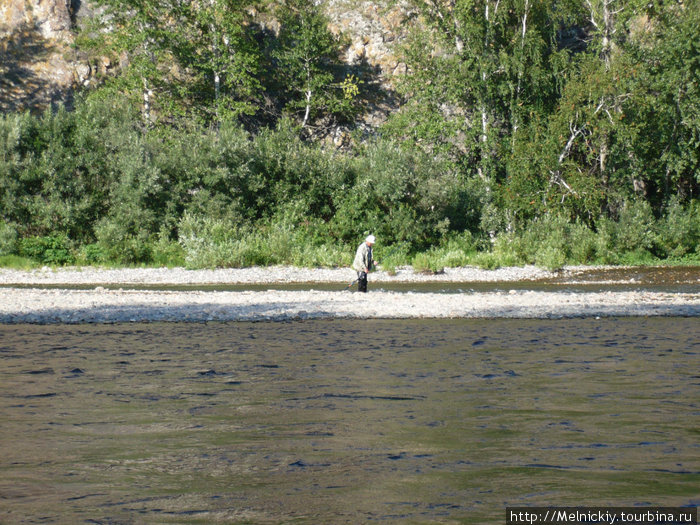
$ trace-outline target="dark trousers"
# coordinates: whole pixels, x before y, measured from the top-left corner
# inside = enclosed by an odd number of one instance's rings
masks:
[[[367,273],[363,272],[358,272],[358,291],[361,292],[367,292],[367,286],[368,282],[367,277]]]

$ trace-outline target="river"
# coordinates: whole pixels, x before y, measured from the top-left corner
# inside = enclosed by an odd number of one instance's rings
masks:
[[[611,317],[567,319],[317,320],[279,322],[99,324],[89,325],[0,325],[0,523],[480,523],[504,524],[506,506],[647,505],[698,506],[700,482],[700,324],[695,317]]]

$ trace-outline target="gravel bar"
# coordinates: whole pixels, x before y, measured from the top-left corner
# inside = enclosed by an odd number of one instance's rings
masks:
[[[345,291],[285,290],[249,291],[182,291],[105,289],[102,285],[137,284],[164,285],[200,284],[349,283],[355,274],[349,269],[306,269],[274,267],[220,270],[67,268],[30,271],[0,270],[0,323],[79,323],[247,321],[332,318],[550,318],[619,316],[700,316],[700,293],[682,293],[635,291],[571,292],[516,290],[451,294],[377,291],[363,294]],[[403,267],[391,275],[381,271],[371,274],[370,282],[510,282],[533,281],[551,278],[554,274],[534,267],[488,270],[473,268],[448,269],[441,275],[424,275]],[[78,286],[95,285],[93,289],[69,289]],[[563,271],[574,274],[580,269],[568,268]]]
[[[352,281],[356,276],[354,271],[348,268],[327,269],[323,268],[310,269],[281,266],[227,269],[201,270],[187,270],[183,268],[143,268],[109,269],[87,267],[45,268],[28,271],[0,269],[0,285],[79,285],[92,284],[96,285],[115,284],[185,285],[208,284],[261,284],[300,283],[340,283]],[[370,282],[494,282],[527,281],[550,278],[558,273],[531,266],[486,270],[472,267],[448,268],[438,274],[427,274],[415,272],[409,267],[399,267],[395,272],[375,271],[370,276]],[[578,266],[563,271],[577,272]]]

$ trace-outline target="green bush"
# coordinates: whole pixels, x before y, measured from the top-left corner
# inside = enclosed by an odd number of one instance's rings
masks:
[[[179,224],[179,242],[183,249],[185,264],[188,268],[207,268],[249,266],[251,259],[248,248],[241,245],[239,232],[235,226],[224,220],[198,216],[186,212]]]
[[[700,205],[697,201],[685,208],[675,199],[668,207],[664,216],[659,222],[658,233],[658,241],[663,255],[673,258],[681,258],[692,254],[700,255]]]
[[[554,246],[545,246],[535,253],[535,264],[540,267],[553,271],[562,268],[566,262],[566,255],[561,249]]]
[[[5,222],[0,222],[0,256],[15,254],[17,249],[17,232],[14,226]]]
[[[415,254],[411,262],[414,271],[424,273],[437,273],[443,271],[445,267],[440,264],[440,259],[436,256],[434,252],[423,252]]]
[[[184,118],[172,126],[143,127],[138,109],[120,101],[97,98],[76,101],[75,110],[0,116],[0,257],[17,254],[47,264],[148,264],[197,267],[291,264],[302,266],[349,266],[359,240],[371,232],[380,239],[376,249],[384,269],[391,272],[408,263],[427,271],[471,264],[489,267],[536,264],[553,269],[565,264],[653,262],[655,256],[685,261],[700,259],[700,203],[697,198],[675,199],[659,210],[643,200],[631,199],[621,205],[623,192],[606,195],[599,188],[595,202],[605,198],[615,213],[595,219],[593,202],[583,205],[571,196],[564,207],[535,194],[548,179],[537,179],[537,170],[522,173],[516,186],[477,176],[466,166],[436,150],[407,147],[384,136],[357,144],[352,151],[340,151],[300,140],[298,129],[284,122],[276,127],[249,134],[236,121],[223,121],[215,130]],[[658,190],[653,202],[659,205],[663,200]],[[571,217],[585,217],[586,222],[572,222]],[[692,186],[684,195],[697,195]]]
[[[20,242],[19,255],[35,260],[43,264],[54,265],[63,265],[71,263],[75,260],[71,252],[70,241],[65,235],[33,237],[24,238]]]
[[[79,250],[76,262],[83,265],[93,265],[103,263],[107,261],[107,256],[101,244],[91,243],[82,246]]]
[[[596,233],[584,225],[579,223],[569,224],[568,235],[568,244],[567,257],[569,262],[573,264],[588,264],[593,262],[597,256],[597,244]]]
[[[591,262],[596,258],[597,250],[596,234],[584,225],[570,222],[564,216],[549,214],[529,221],[518,233],[501,234],[496,238],[492,252],[502,266],[529,264],[534,264],[551,270],[560,268],[566,264],[583,264]]]
[[[460,235],[450,235],[439,246],[430,248],[429,250],[415,254],[412,259],[411,263],[415,271],[420,271],[438,273],[444,271],[445,268],[452,268],[468,265],[476,252],[475,244],[472,236],[470,232],[464,232]]]
[[[99,246],[107,261],[127,265],[150,262],[152,257],[151,237],[147,231],[139,231],[133,234],[126,225],[112,218],[106,218],[98,223],[95,232]]]
[[[409,255],[410,249],[410,245],[407,243],[395,243],[387,246],[383,244],[383,243],[374,249],[375,257],[379,262],[381,269],[391,274],[395,273],[398,267],[408,265],[411,258]],[[354,251],[357,247],[355,246],[352,250],[351,259],[354,258]]]
[[[349,267],[352,261],[354,254],[350,249],[346,249],[342,246],[325,244],[320,246],[306,245],[300,245],[298,249],[294,251],[292,258],[288,261],[279,261],[282,263],[288,263],[298,267]]]
[[[170,267],[183,266],[185,263],[185,254],[184,250],[180,244],[167,238],[166,236],[162,236],[152,245],[151,252],[151,262],[157,266],[162,267]]]
[[[619,263],[626,254],[637,254],[635,258],[647,258],[641,253],[651,252],[655,249],[657,238],[657,225],[650,206],[646,201],[626,201],[622,207],[617,222],[603,216],[598,222],[598,241],[597,251],[600,259],[607,263]]]
[[[502,233],[496,237],[492,246],[491,253],[492,261],[487,258],[477,264],[488,268],[489,265],[499,267],[519,266],[523,264],[534,263],[534,258],[533,254],[529,253],[523,238],[513,233]]]
[[[481,252],[472,257],[472,263],[481,268],[491,270],[496,269],[503,266],[500,262],[497,256],[491,252]]]
[[[17,255],[5,255],[0,257],[0,267],[6,268],[10,268],[20,270],[28,270],[37,268],[39,265],[38,261]]]

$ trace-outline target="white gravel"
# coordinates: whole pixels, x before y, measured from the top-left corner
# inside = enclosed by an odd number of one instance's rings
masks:
[[[303,269],[275,267],[225,270],[191,271],[180,269],[65,269],[28,271],[0,270],[0,323],[90,323],[156,321],[185,321],[189,322],[334,318],[536,318],[667,315],[700,316],[700,293],[675,293],[642,291],[570,292],[518,290],[458,293],[402,293],[371,290],[372,282],[519,282],[553,277],[552,273],[536,268],[509,268],[492,271],[470,268],[451,269],[440,275],[420,275],[407,268],[399,269],[394,276],[379,271],[370,275],[370,294],[335,291],[308,290],[304,291],[181,291],[104,289],[104,285],[156,285],[201,284],[350,283],[355,273],[347,269]],[[59,288],[64,286],[95,286],[90,289]],[[564,271],[574,275],[580,269],[570,268]]]
[[[161,284],[165,285],[200,284],[331,283],[351,282],[356,276],[355,272],[349,268],[327,269],[304,269],[281,266],[233,269],[197,270],[188,270],[181,268],[140,268],[118,269],[84,268],[45,268],[27,271],[0,269],[0,284],[54,285],[117,284]],[[485,270],[473,267],[455,268],[447,268],[442,274],[423,274],[414,272],[410,267],[397,268],[395,273],[391,274],[384,271],[373,272],[370,277],[371,282],[499,282],[533,280],[551,277],[554,273],[532,266]]]

